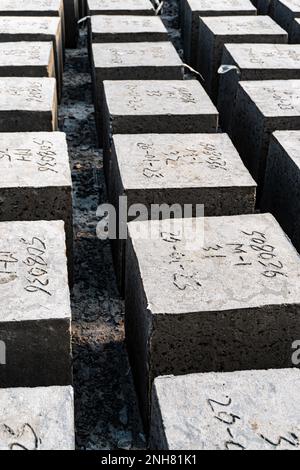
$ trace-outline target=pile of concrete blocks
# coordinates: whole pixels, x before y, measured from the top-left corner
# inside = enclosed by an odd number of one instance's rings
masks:
[[[184,65],[171,44],[164,26],[148,1],[126,2],[88,0],[90,53],[98,140],[104,154],[104,169],[110,202],[115,209],[116,227],[108,229],[120,291],[125,297],[126,342],[144,426],[152,449],[300,449],[300,409],[290,408],[300,377],[294,366],[292,345],[300,339],[300,280],[299,204],[297,151],[299,147],[300,51],[297,36],[297,12],[292,8],[288,26],[276,1],[182,0],[178,1],[186,64],[196,69],[196,78],[184,75]],[[279,414],[271,423],[268,413]],[[271,399],[272,409],[266,411]]]
[[[72,184],[66,135],[58,131],[58,104],[61,98],[65,47],[76,46],[77,25],[75,16],[76,2],[59,0],[39,1],[29,0],[2,0],[0,9],[0,201],[0,450],[75,450],[73,379],[72,372],[70,288],[73,281],[73,239]]]

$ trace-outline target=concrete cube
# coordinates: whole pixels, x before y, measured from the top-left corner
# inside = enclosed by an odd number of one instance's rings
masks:
[[[184,27],[184,47],[185,61],[195,67],[197,66],[197,54],[199,34],[199,17],[222,16],[231,16],[256,15],[257,11],[250,0],[214,0],[213,2],[210,0],[185,0]]]
[[[272,44],[226,44],[223,53],[222,64],[237,67],[228,72],[220,75],[218,106],[220,113],[220,125],[224,131],[230,131],[231,121],[237,95],[238,85],[240,81],[255,80],[300,79],[300,45]]]
[[[71,353],[71,316],[66,254],[64,223],[60,221],[37,221],[29,222],[0,222],[0,341],[5,344],[6,352],[6,359],[5,364],[1,365],[0,388],[48,386],[57,385],[68,385],[72,384]]]
[[[194,80],[181,81],[177,80],[168,80],[128,81],[104,81],[105,102],[104,123],[104,136],[105,166],[106,176],[108,176],[109,164],[109,153],[111,137],[114,134],[177,133],[191,133],[216,132],[218,125],[218,114],[217,110],[198,81]]]
[[[21,41],[19,42],[0,43],[0,77],[6,77],[10,76],[19,77],[56,77],[55,68],[53,46],[52,42],[29,42]]]
[[[67,247],[70,269],[72,265],[73,241],[72,194],[72,183],[66,138],[65,134],[58,132],[40,132],[36,133],[0,133],[0,164],[2,170],[0,176],[0,193],[1,197],[0,216],[0,221],[27,220],[64,220],[67,240]]]
[[[259,185],[259,194],[261,191],[265,174],[266,161],[271,134],[277,130],[300,130],[300,80],[268,80],[264,81],[258,81],[240,82],[238,90],[235,109],[232,121],[232,138],[243,160],[253,177]]]
[[[47,42],[52,41],[54,49],[56,74],[57,81],[58,97],[60,100],[62,87],[63,61],[63,52],[62,35],[61,22],[60,18],[52,17],[24,17],[0,16],[0,42],[40,41]]]
[[[200,25],[198,55],[198,66],[197,68],[202,75],[205,81],[205,88],[214,99],[217,99],[219,79],[218,74],[218,70],[221,64],[224,44],[229,43],[273,43],[275,44],[288,42],[288,34],[268,16],[249,16],[245,17],[233,16],[227,16],[229,17],[200,18]]]
[[[73,388],[69,386],[65,387],[54,387],[21,388],[0,390],[0,450],[27,450],[31,451],[38,450],[40,451],[75,450],[74,402],[74,395]]]
[[[76,48],[77,46],[79,34],[78,22],[79,18],[79,0],[64,0],[65,23],[66,45],[67,48]]]
[[[300,44],[300,18],[296,18],[294,21],[292,33],[291,38],[291,42],[294,44]]]
[[[138,135],[115,135],[113,141],[112,158],[109,179],[110,186],[109,190],[110,200],[116,209],[120,207],[119,200],[120,196],[126,196],[128,208],[136,204],[143,204],[148,214],[146,218],[151,219],[157,216],[150,211],[155,205],[169,204],[167,205],[179,204],[182,210],[181,217],[186,205],[191,205],[193,217],[197,215],[197,205],[204,205],[205,216],[217,216],[253,213],[255,208],[255,201],[256,185],[243,164],[229,137],[225,134],[143,134]],[[113,243],[113,252],[117,278],[121,287],[123,286],[125,259],[125,241],[119,239]],[[135,217],[128,217],[129,222]]]
[[[9,132],[52,131],[57,130],[57,114],[56,81],[52,78],[38,78],[0,77],[0,132]]]
[[[179,80],[183,78],[183,64],[171,42],[165,42],[143,43],[135,42],[133,43],[116,43],[112,44],[102,43],[93,44],[92,47],[93,65],[92,65],[94,89],[94,96],[97,126],[100,146],[102,146],[103,118],[103,80],[153,80],[157,79],[164,80]]]
[[[151,0],[88,0],[88,9],[89,15],[140,15],[142,16],[155,15],[155,11]]]
[[[282,369],[284,370],[249,371],[226,373],[193,374],[175,377],[159,377],[154,382],[150,448],[162,450],[262,450],[267,451],[282,450],[299,450],[300,432],[300,407],[298,397],[300,374],[299,369]]]
[[[92,16],[90,24],[90,42],[93,43],[103,42],[107,43],[122,42],[147,42],[168,41],[168,32],[159,16],[152,16],[116,15],[95,15],[97,16]]]
[[[272,16],[277,23],[284,29],[288,32],[291,41],[293,34],[293,30],[294,22],[295,18],[300,18],[300,0],[273,0],[272,11]]]
[[[300,159],[299,155],[300,135],[300,131],[278,131],[273,134],[271,141],[268,155],[265,181],[261,207],[273,213],[292,241],[299,253],[300,251],[300,202],[299,198],[300,176]]]
[[[300,338],[299,314],[300,310],[300,256],[271,214],[251,215],[139,222],[135,221],[129,223],[129,238],[127,242],[126,275],[126,333],[128,350],[144,421],[148,423],[151,384],[154,378],[161,375],[242,370],[292,367],[292,344]]]

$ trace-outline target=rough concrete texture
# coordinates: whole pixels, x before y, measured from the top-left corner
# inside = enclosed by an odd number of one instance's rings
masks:
[[[74,397],[73,388],[69,386],[67,387],[50,387],[6,389],[0,390],[0,450],[27,450],[32,451],[37,450],[41,451],[74,450],[75,446],[74,412]]]
[[[300,380],[300,373],[298,369],[253,371],[226,373],[197,374],[175,377],[160,377],[156,379],[153,394],[151,441],[150,448],[164,450],[270,450],[299,450],[300,444],[300,428],[299,424],[300,410],[298,395]]]
[[[62,88],[63,58],[63,44],[61,22],[61,18],[51,17],[28,17],[0,16],[0,42],[38,41],[53,41],[58,94],[58,98],[60,99]]]
[[[115,42],[131,42],[164,41],[168,41],[168,35],[167,30],[159,17],[155,16],[148,16],[112,15],[100,15],[98,16],[92,16],[90,30],[91,28],[91,43],[100,42],[112,43]]]
[[[272,44],[225,44],[223,53],[222,64],[235,66],[239,70],[233,70],[220,76],[218,107],[220,114],[220,125],[225,132],[230,130],[232,115],[235,105],[239,81],[254,80],[267,80],[300,79],[300,45]]]
[[[202,75],[205,81],[205,89],[217,100],[219,80],[218,69],[221,64],[224,44],[229,43],[288,43],[288,34],[268,16],[230,16],[228,17],[200,18],[197,69]]]
[[[258,81],[240,82],[237,95],[236,105],[232,122],[232,134],[233,140],[243,160],[253,177],[259,184],[259,192],[264,180],[267,153],[271,134],[277,130],[300,130],[300,80],[267,80],[265,81]]]
[[[102,14],[111,15],[154,15],[155,11],[151,0],[87,0],[88,6],[88,10],[90,15],[104,15]]]
[[[266,176],[265,180],[263,196],[261,203],[261,207],[265,210],[272,212],[288,235],[299,252],[300,252],[300,209],[299,198],[300,176],[300,159],[299,155],[300,131],[278,131],[273,134],[270,145],[267,162]]]
[[[292,32],[291,41],[293,44],[300,44],[300,19],[296,18],[294,21],[293,28]]]
[[[79,0],[63,0],[64,2],[65,23],[66,45],[67,48],[76,48],[78,41],[79,29],[77,23],[79,19]]]
[[[270,14],[271,10],[271,7],[274,0],[252,0],[253,5],[257,8],[259,14],[262,15],[266,15]]]
[[[294,20],[296,17],[300,17],[300,0],[272,0],[272,16],[277,23],[288,32],[290,40],[292,41]]]
[[[40,133],[0,133],[0,163],[1,167],[0,182],[1,201],[0,214],[0,221],[27,220],[64,220],[67,239],[67,250],[70,263],[72,263],[73,230],[72,203],[72,184],[68,151],[65,134],[57,132],[42,132]]]
[[[57,129],[57,115],[56,82],[54,78],[38,78],[0,77],[0,128],[1,132],[53,131]]]
[[[5,77],[12,76],[21,77],[51,77],[55,78],[55,71],[53,45],[52,42],[29,42],[21,41],[19,42],[14,42],[0,43],[0,76]]]
[[[3,16],[5,15],[10,16],[41,16],[45,17],[54,16],[59,16],[63,10],[63,5],[62,0],[1,0],[0,9],[0,15]]]
[[[0,388],[59,385],[70,385],[72,380],[71,365],[71,336],[70,331],[71,315],[66,256],[66,249],[64,225],[62,221],[38,221],[34,222],[0,222],[0,337],[6,346],[6,364],[1,366]]]
[[[220,16],[231,16],[235,15],[239,16],[248,15],[256,15],[257,11],[250,0],[214,0],[213,2],[210,0],[184,0],[184,25],[183,29],[184,45],[184,53],[186,62],[195,67],[197,66],[197,55],[199,32],[199,17]]]
[[[300,308],[300,257],[274,218],[269,214],[172,220],[129,223],[129,238],[127,242],[125,320],[128,350],[144,421],[147,425],[149,414],[149,393],[152,381],[156,376],[172,374],[177,375],[195,372],[226,371],[292,367],[291,346],[300,336],[300,327],[298,319]]]
[[[135,42],[133,43],[116,43],[112,44],[102,43],[97,43],[92,45],[92,49],[93,65],[92,63],[94,90],[94,96],[96,116],[96,122],[99,139],[99,144],[102,148],[103,116],[103,80],[179,80],[183,78],[184,71],[182,62],[173,45],[169,42],[149,42],[143,43]]]
[[[176,133],[189,133],[216,132],[218,125],[218,112],[201,85],[195,80],[180,81],[176,80],[168,81],[164,80],[130,81],[104,81],[105,104],[103,133],[104,141],[104,161],[106,177],[108,177],[110,160],[109,153],[111,138],[113,134]]]

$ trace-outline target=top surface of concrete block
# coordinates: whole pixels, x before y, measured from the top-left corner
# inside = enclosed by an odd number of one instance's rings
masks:
[[[240,85],[253,101],[257,107],[265,117],[292,117],[300,115],[300,80],[267,80],[263,81],[250,81],[240,82]]]
[[[39,387],[35,388],[24,388],[4,389],[0,390],[0,450],[74,450],[75,446],[74,411],[74,399],[72,387]]]
[[[111,12],[116,11],[127,12],[142,11],[145,15],[145,13],[149,12],[149,14],[154,14],[154,9],[152,4],[150,0],[88,0],[88,6],[91,13],[98,12]]]
[[[160,377],[154,381],[166,437],[169,449],[212,450],[299,450],[300,432],[300,407],[298,398],[298,392],[300,384],[300,372],[296,369],[277,370],[198,374],[174,377]]]
[[[27,12],[39,12],[43,13],[44,12],[53,13],[57,12],[58,15],[62,5],[62,0],[1,0],[0,5],[0,13],[5,12],[14,12],[18,13],[19,11],[19,16],[22,16],[22,13]]]
[[[117,43],[113,44],[103,43],[92,44],[95,68],[129,67],[140,67],[155,66],[159,67],[166,66],[179,66],[183,64],[173,45],[169,42],[157,42],[153,43],[149,42],[141,43],[133,42],[135,43]]]
[[[32,78],[0,77],[0,112],[11,111],[47,111],[52,113],[54,100],[56,93],[56,80],[53,78]]]
[[[53,42],[33,42],[22,41],[18,42],[10,42],[0,43],[0,67],[5,66],[48,66],[50,62],[53,46]]]
[[[169,188],[229,187],[236,186],[257,186],[244,166],[235,148],[226,134],[144,134],[142,135],[115,135],[114,140],[119,169],[124,189],[137,189],[144,190],[154,188],[160,189]]]
[[[0,16],[0,41],[1,39],[1,35],[18,36],[27,35],[56,36],[60,31],[61,20],[57,17],[32,17]]]
[[[220,36],[249,35],[253,34],[258,35],[275,35],[275,34],[287,36],[286,30],[284,30],[268,16],[227,16],[221,17],[202,17],[201,20],[211,30],[214,35]]]
[[[34,222],[0,222],[0,322],[39,320],[70,319],[71,315],[67,268],[64,223],[60,221],[38,221]]]
[[[242,69],[268,69],[272,70],[283,69],[300,69],[300,45],[274,44],[226,44],[225,47],[238,66]]]
[[[300,170],[300,155],[299,151],[300,145],[300,131],[276,131],[273,135],[284,150],[294,162]]]
[[[295,14],[299,14],[300,12],[300,1],[298,0],[279,0],[278,4],[279,3],[280,3],[285,6]]]
[[[168,220],[129,223],[129,231],[137,258],[149,310],[154,314],[179,314],[205,312],[215,312],[242,309],[261,308],[267,305],[296,304],[300,303],[300,257],[274,218],[269,214],[225,217],[213,217],[193,219],[177,219],[172,223]],[[146,238],[140,235],[149,233],[150,227],[155,236]]]
[[[256,9],[250,0],[215,0],[213,1],[209,0],[187,0],[190,9],[194,12],[205,12],[210,13],[216,11],[216,12],[229,11],[239,11],[243,12],[244,11],[255,12]]]
[[[0,133],[0,162],[1,166],[0,183],[0,188],[21,187],[37,188],[58,186],[67,187],[71,187],[72,183],[66,137],[64,133],[56,132],[39,132],[37,133]]]
[[[135,34],[142,33],[168,33],[160,17],[154,16],[145,17],[145,16],[114,15],[110,16],[106,15],[99,15],[97,16],[92,16],[91,21],[91,25],[93,34],[122,34],[131,33]]]
[[[181,81],[177,80],[163,81],[158,80],[140,81],[104,81],[104,87],[110,115],[167,115],[171,114],[176,115],[192,115],[219,114],[201,85],[195,80],[191,80]]]

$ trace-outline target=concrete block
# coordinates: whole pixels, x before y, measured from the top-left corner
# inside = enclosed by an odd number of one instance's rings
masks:
[[[73,259],[73,228],[72,205],[72,183],[66,138],[65,134],[58,132],[40,132],[36,133],[0,133],[0,163],[1,167],[0,182],[0,196],[1,200],[0,213],[0,221],[9,221],[20,220],[24,221],[43,220],[63,220],[65,224],[68,257],[71,271]]]
[[[79,18],[79,0],[64,0],[65,21],[66,43],[66,48],[76,48],[77,46],[79,34],[78,22]]]
[[[218,125],[218,114],[217,110],[198,81],[194,80],[180,81],[172,80],[127,81],[104,81],[105,101],[104,126],[104,139],[105,165],[106,177],[109,173],[109,153],[111,136],[115,134],[174,133],[191,133],[216,132]]]
[[[67,387],[48,387],[26,388],[6,389],[0,390],[0,450],[27,450],[31,451],[38,450],[42,451],[75,450],[74,405],[74,397],[73,388],[69,386]]]
[[[220,451],[233,450],[262,450],[267,451],[282,450],[299,450],[300,432],[299,420],[300,416],[300,406],[297,398],[300,379],[300,373],[298,369],[285,369],[284,370],[250,371],[226,373],[193,374],[185,376],[171,377],[160,377],[156,379],[153,394],[152,420],[150,448],[162,450],[216,450]]]
[[[296,18],[294,21],[291,38],[291,43],[296,44],[300,44],[300,18]]]
[[[268,16],[249,16],[245,17],[233,16],[228,17],[200,18],[199,46],[198,51],[198,69],[205,80],[205,88],[214,99],[217,99],[219,81],[218,70],[221,64],[224,44],[229,43],[273,43],[275,44],[288,42],[288,34]]]
[[[126,328],[127,346],[144,421],[146,425],[149,417],[149,393],[153,379],[161,375],[177,375],[200,372],[211,372],[292,367],[292,343],[300,338],[299,314],[300,310],[300,256],[271,214],[227,216],[213,217],[129,223],[129,238],[127,242],[126,275]]]
[[[19,42],[0,43],[0,77],[6,77],[10,76],[19,77],[43,77],[56,78],[55,70],[54,54],[52,42],[27,42],[21,41]]]
[[[231,16],[256,15],[257,11],[250,0],[216,0],[212,2],[211,0],[185,0],[184,27],[184,53],[186,62],[195,67],[197,66],[197,54],[199,34],[199,24],[200,22],[199,17],[222,16]]]
[[[275,0],[252,0],[252,2],[257,9],[258,13],[261,15],[267,15],[271,13],[272,9],[272,5],[274,1]]]
[[[108,80],[178,80],[183,79],[184,70],[182,62],[177,53],[173,45],[169,42],[165,42],[143,43],[136,42],[132,43],[116,43],[112,44],[102,43],[93,44],[92,49],[93,63],[92,67],[93,73],[94,97],[96,116],[96,121],[100,146],[102,146],[103,140],[102,136],[103,128],[103,81]]]
[[[151,16],[117,15],[97,15],[91,17],[90,32],[90,43],[96,43],[103,42],[107,43],[122,42],[147,42],[168,41],[168,32],[159,16]]]
[[[63,62],[63,54],[62,35],[61,22],[60,18],[52,17],[26,17],[0,16],[0,42],[40,41],[47,42],[52,41],[54,49],[58,96],[60,101],[62,86]]]
[[[52,131],[57,130],[57,113],[56,82],[54,78],[38,78],[0,77],[0,132],[9,132]]]
[[[151,0],[88,0],[88,9],[89,15],[135,15],[148,16],[155,15],[155,11]]]
[[[250,176],[228,136],[223,134],[141,134],[139,135],[115,135],[113,141],[111,168],[109,179],[110,184],[109,191],[110,201],[116,208],[120,207],[119,200],[120,196],[127,196],[128,209],[135,204],[143,204],[148,212],[148,220],[156,217],[150,212],[154,205],[167,204],[171,206],[175,203],[180,205],[183,214],[185,205],[191,205],[192,213],[183,216],[197,216],[197,205],[204,204],[205,216],[216,216],[254,213],[255,203],[256,184]],[[116,273],[121,290],[124,284],[125,248],[125,241],[119,239],[112,243]],[[127,221],[134,220],[130,216]]]
[[[259,194],[261,191],[265,174],[266,160],[271,134],[277,130],[300,130],[300,96],[299,92],[300,80],[267,80],[265,81],[258,81],[240,82],[238,90],[235,109],[232,122],[232,138],[246,166],[249,170],[253,177],[259,185]]]
[[[236,66],[239,70],[232,70],[220,76],[218,107],[220,114],[220,124],[223,130],[229,132],[238,89],[238,85],[240,81],[255,80],[271,80],[300,79],[300,45],[272,44],[226,44],[223,51],[222,65]]]
[[[299,0],[273,0],[272,11],[272,16],[277,23],[284,29],[288,32],[291,41],[293,34],[293,27],[295,18],[300,18],[300,4]]]
[[[300,170],[300,159],[299,155],[300,135],[300,131],[278,131],[273,134],[271,141],[268,155],[265,181],[263,195],[261,203],[262,210],[267,210],[274,214],[278,221],[292,241],[299,253],[300,251],[300,204],[299,200]]]
[[[1,365],[0,388],[48,386],[57,385],[68,385],[72,384],[71,353],[71,316],[67,269],[64,225],[62,221],[37,221],[29,222],[0,222],[0,340],[6,345],[6,365]]]

